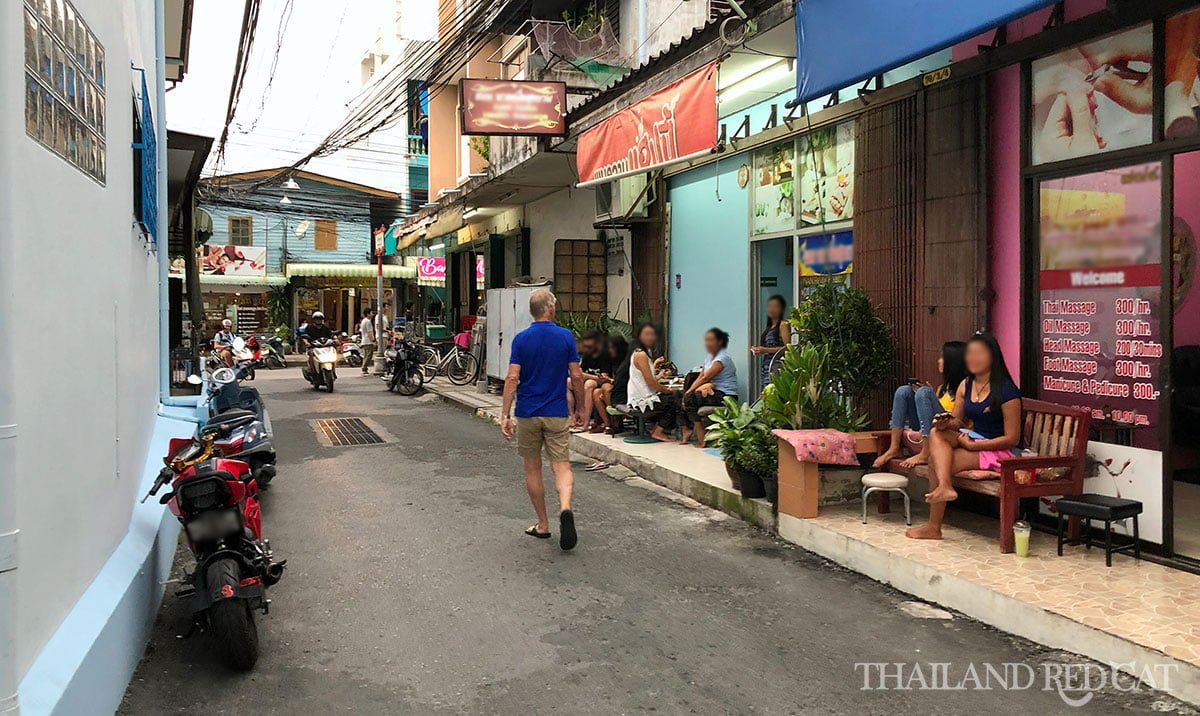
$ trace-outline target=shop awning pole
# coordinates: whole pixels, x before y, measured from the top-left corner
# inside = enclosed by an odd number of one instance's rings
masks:
[[[383,295],[383,245],[376,247],[377,269],[377,289],[376,304],[375,331],[376,349],[373,362],[373,372],[378,375],[383,375],[385,363],[382,341],[382,328],[384,324],[382,301]]]

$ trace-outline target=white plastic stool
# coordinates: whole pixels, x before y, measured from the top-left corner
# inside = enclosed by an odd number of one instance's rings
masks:
[[[908,478],[902,475],[884,472],[865,474],[861,479],[863,487],[862,494],[862,523],[867,524],[867,508],[869,496],[876,492],[900,493],[904,501],[905,519],[906,525],[911,525],[910,499],[907,492]]]

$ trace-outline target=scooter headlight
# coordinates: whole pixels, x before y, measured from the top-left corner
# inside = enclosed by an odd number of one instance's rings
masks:
[[[260,436],[260,430],[256,427],[251,427],[247,432],[244,440],[244,444],[251,444],[257,441]]]

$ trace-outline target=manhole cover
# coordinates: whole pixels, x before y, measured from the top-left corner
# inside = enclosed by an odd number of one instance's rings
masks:
[[[321,419],[314,421],[319,437],[323,437],[322,443],[332,446],[346,446],[379,444],[385,442],[385,438],[380,435],[361,418],[336,418],[334,419]]]

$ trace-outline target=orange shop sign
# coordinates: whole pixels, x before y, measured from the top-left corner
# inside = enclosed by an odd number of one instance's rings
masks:
[[[462,79],[460,83],[460,98],[462,133],[468,135],[514,135],[521,136],[538,135],[561,136],[566,135],[566,85],[562,82],[551,82],[475,79]]]
[[[717,71],[714,63],[699,69],[628,107],[581,134],[578,140],[577,161],[581,186],[612,180],[708,154],[715,148],[717,139]]]

